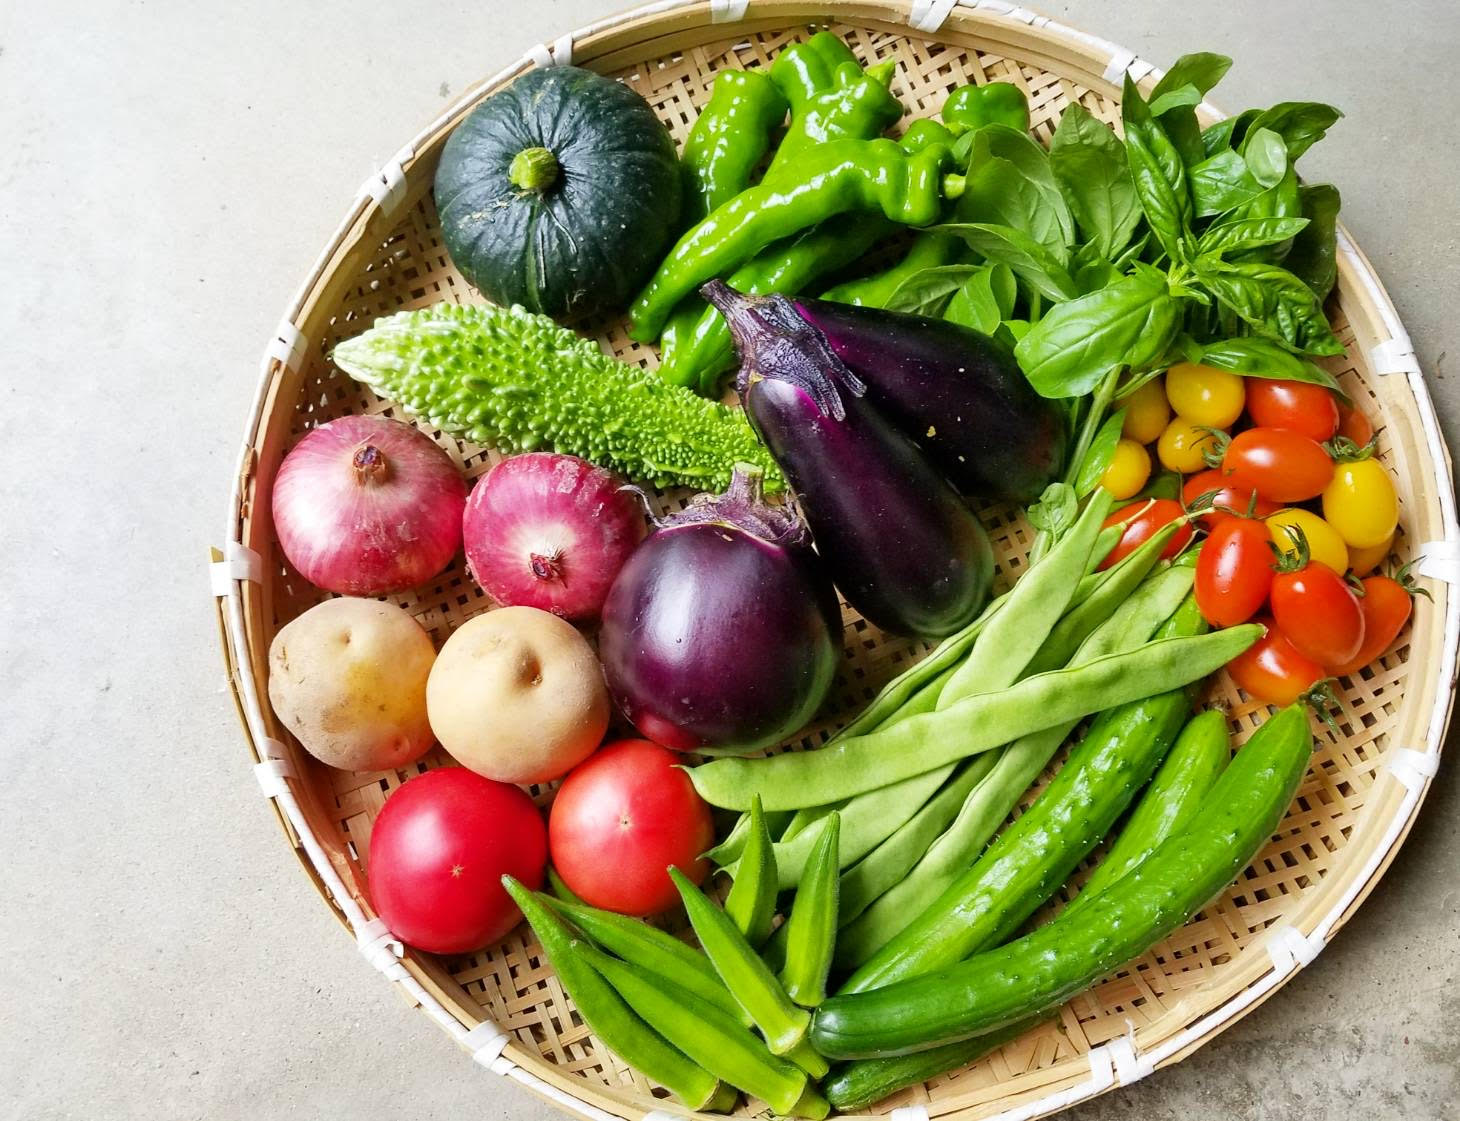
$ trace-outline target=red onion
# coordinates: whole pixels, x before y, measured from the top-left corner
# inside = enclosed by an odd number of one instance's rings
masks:
[[[280,546],[291,564],[310,582],[329,591],[356,596],[375,596],[411,589],[443,571],[459,548],[466,485],[452,459],[424,433],[399,421],[367,416],[345,416],[312,429],[286,456],[273,483],[272,514]]]
[[[464,510],[463,533],[469,569],[483,589],[502,605],[536,607],[576,621],[596,619],[614,578],[647,531],[637,501],[611,473],[574,456],[530,452],[498,462],[475,486]]]

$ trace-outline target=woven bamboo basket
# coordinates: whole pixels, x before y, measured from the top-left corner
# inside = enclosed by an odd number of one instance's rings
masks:
[[[480,1063],[595,1121],[684,1115],[682,1110],[605,1049],[581,1022],[525,926],[488,952],[444,960],[402,948],[373,916],[364,878],[371,822],[392,790],[417,770],[445,761],[439,753],[405,772],[345,774],[315,763],[282,729],[266,703],[267,650],[276,629],[323,596],[291,570],[278,550],[268,515],[270,484],[283,454],[308,427],[346,413],[396,414],[393,406],[338,372],[327,358],[333,344],[400,308],[478,299],[446,259],[430,192],[437,157],[451,128],[483,97],[533,67],[573,62],[621,78],[642,94],[681,139],[719,68],[764,66],[781,46],[826,23],[825,6],[780,0],[663,0],[535,47],[516,63],[473,88],[366,182],[269,341],[230,499],[224,551],[214,550],[211,570],[226,664],[257,775],[302,866],[364,954]],[[903,1107],[902,1118],[1021,1119],[1042,1116],[1179,1061],[1266,999],[1335,936],[1395,857],[1434,775],[1453,697],[1460,622],[1460,547],[1449,457],[1407,336],[1366,258],[1341,231],[1335,322],[1349,355],[1330,364],[1348,391],[1381,426],[1381,459],[1397,480],[1402,512],[1401,558],[1414,559],[1434,600],[1420,599],[1407,635],[1378,663],[1343,682],[1340,733],[1321,732],[1309,774],[1277,834],[1232,888],[1168,940],[1065,1006],[1057,1017],[976,1064],[879,1103],[875,1113]],[[949,90],[964,82],[1011,81],[1028,93],[1036,135],[1047,141],[1063,107],[1075,99],[1106,121],[1118,121],[1118,84],[1126,71],[1149,87],[1160,72],[1128,51],[996,0],[914,0],[911,8],[880,0],[838,5],[833,26],[865,61],[896,60],[895,90],[915,117],[935,113]],[[885,635],[848,612],[848,647],[826,721],[806,736],[817,743],[925,646]],[[461,622],[490,606],[459,561],[426,587],[396,598],[441,641]],[[1016,511],[985,508],[1005,585],[1021,564],[1032,535]],[[1240,740],[1266,713],[1220,678],[1211,694],[1229,704]],[[430,432],[472,478],[497,461],[494,451]],[[601,342],[628,361],[655,361],[614,325]],[[659,493],[661,510],[682,505],[687,493]]]

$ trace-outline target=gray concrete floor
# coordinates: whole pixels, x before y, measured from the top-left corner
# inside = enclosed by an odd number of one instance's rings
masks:
[[[455,93],[528,46],[611,11],[616,1],[204,4],[99,2],[0,6],[0,263],[0,697],[0,1118],[549,1118],[549,1107],[474,1067],[427,1019],[408,1010],[350,947],[289,855],[250,775],[221,672],[203,562],[224,531],[225,495],[262,342],[359,183]],[[1460,426],[1460,393],[1447,373],[1456,347],[1457,54],[1460,18],[1450,2],[1238,0],[1200,4],[1075,2],[1043,7],[1165,64],[1184,49],[1220,49],[1239,60],[1217,100],[1228,109],[1302,96],[1337,102],[1349,116],[1305,162],[1306,174],[1342,185],[1345,219],[1386,280],[1431,378],[1452,442]],[[1397,865],[1333,946],[1270,1003],[1187,1062],[1069,1114],[1084,1119],[1457,1118],[1460,785],[1446,766]]]

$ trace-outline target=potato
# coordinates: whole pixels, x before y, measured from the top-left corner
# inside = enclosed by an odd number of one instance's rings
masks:
[[[462,765],[488,778],[516,784],[541,783],[561,776],[591,753],[604,737],[610,717],[610,703],[598,661],[586,640],[567,621],[537,608],[514,605],[477,616],[455,631],[443,646],[426,686],[430,723],[439,741]]]
[[[427,680],[436,656],[429,634],[406,612],[391,604],[356,598],[337,598],[319,604],[287,624],[276,635],[270,649],[269,696],[277,716],[311,755],[331,766],[350,771],[375,771],[400,767],[422,756],[434,743],[426,706]]]

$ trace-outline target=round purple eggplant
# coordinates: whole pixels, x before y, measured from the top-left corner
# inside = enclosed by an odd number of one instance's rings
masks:
[[[848,603],[875,625],[896,633],[938,638],[953,633],[975,618],[989,597],[993,566],[992,550],[982,524],[918,447],[871,406],[860,382],[833,352],[822,334],[801,317],[784,297],[749,297],[713,281],[701,291],[727,319],[742,361],[737,386],[748,416],[785,475],[814,538],[818,552]]]
[[[842,628],[838,603],[810,543],[804,522],[790,508],[762,503],[760,469],[737,466],[729,490],[722,496],[699,495],[686,510],[658,521],[656,530],[637,548],[614,581],[604,606],[598,646],[610,692],[623,714],[645,737],[675,750],[755,751],[784,741],[809,722],[826,697],[839,663]]]
[[[1066,445],[1066,421],[1055,402],[1040,396],[1025,378],[1010,349],[997,339],[949,321],[827,301],[806,299],[793,301],[798,314],[821,332],[834,352],[867,389],[868,402],[918,443],[955,485],[967,493],[1024,502],[1036,499],[1063,469]]]

